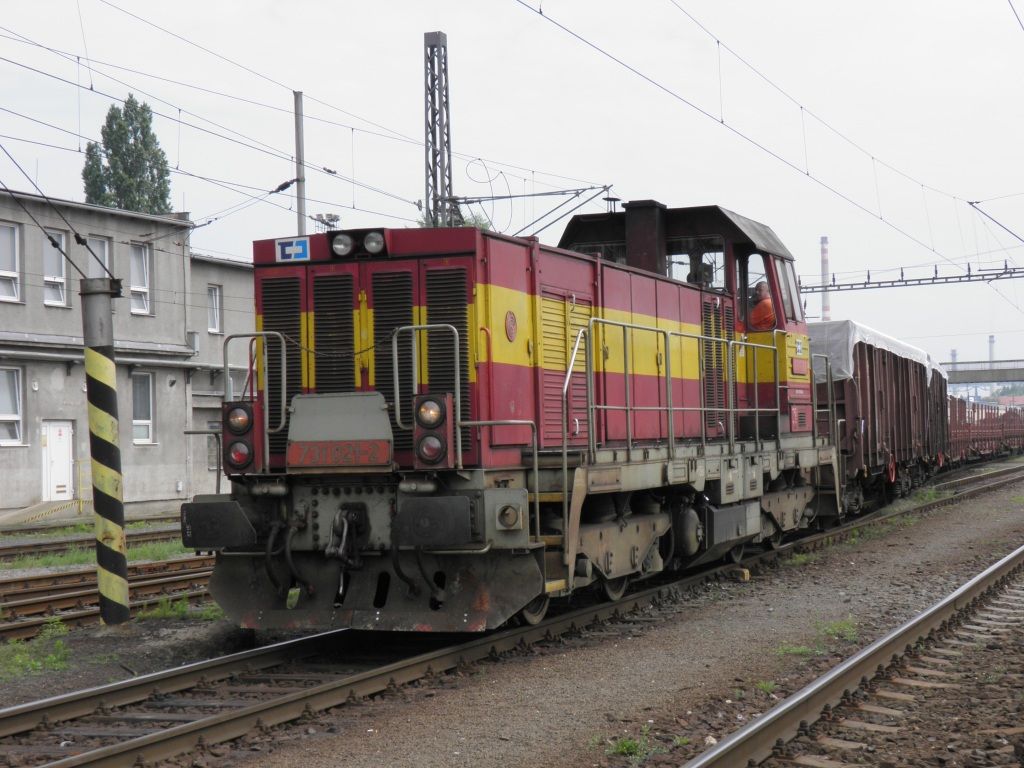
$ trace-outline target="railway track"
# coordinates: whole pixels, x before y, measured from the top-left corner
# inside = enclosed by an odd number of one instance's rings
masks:
[[[536,626],[516,627],[469,639],[440,635],[412,636],[337,630],[6,709],[0,711],[0,754],[20,766],[121,765],[165,759],[193,750],[200,744],[208,746],[242,737],[256,729],[276,725],[473,662],[518,649],[674,598],[706,581],[735,569],[734,564],[631,592],[617,602],[591,605],[553,615]],[[744,560],[744,565],[776,557],[782,551],[820,546],[850,531],[899,514],[925,511],[1020,479],[1017,473],[986,481],[982,487],[895,513],[869,515],[842,531],[837,529],[816,534],[772,552],[759,553]],[[718,765],[746,765],[745,761]]]
[[[23,556],[31,556],[43,554],[60,553],[75,550],[94,548],[95,538],[91,533],[73,536],[49,539],[32,538],[24,540],[7,541],[0,543],[0,562],[9,562]],[[165,527],[126,530],[126,540],[129,547],[137,544],[175,539],[181,535],[180,526],[163,526]]]
[[[1015,696],[1024,674],[1024,551],[1021,547],[915,618],[869,646],[697,758],[686,764],[686,768],[723,768],[756,764],[772,768],[796,765],[836,768],[863,762],[867,754],[874,765],[940,764],[989,765],[1016,764],[1023,745],[1008,739],[1022,734]],[[983,704],[998,700],[1001,691],[1009,706],[994,716]]]
[[[80,517],[71,519],[64,519],[23,525],[17,524],[0,527],[0,536],[31,536],[44,535],[67,528],[71,528],[82,525],[92,525],[92,517]],[[135,519],[127,521],[129,525],[137,523],[149,525],[163,524],[167,525],[178,522],[180,515],[162,515]]]
[[[0,639],[28,639],[38,634],[48,621],[57,618],[63,623],[74,626],[98,622],[99,595],[95,567],[59,573],[16,577],[0,580]],[[150,606],[167,597],[186,597],[192,603],[208,598],[207,585],[213,564],[213,557],[199,556],[132,565],[129,571],[129,587],[132,598],[131,607],[133,612]]]

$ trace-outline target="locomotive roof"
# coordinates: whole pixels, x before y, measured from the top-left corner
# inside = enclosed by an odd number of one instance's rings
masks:
[[[666,238],[720,235],[737,245],[747,244],[752,251],[793,260],[792,255],[770,227],[719,206],[697,206],[680,208],[668,208],[664,209],[665,234]],[[559,242],[559,247],[569,247],[573,244],[591,242],[608,242],[625,241],[627,211],[576,215],[570,220]],[[626,204],[626,208],[637,205],[661,205],[651,201],[635,201]]]

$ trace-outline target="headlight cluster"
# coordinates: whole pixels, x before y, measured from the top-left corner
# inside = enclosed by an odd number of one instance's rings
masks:
[[[331,247],[334,254],[343,257],[348,256],[356,250],[358,244],[351,234],[339,233],[332,238]],[[377,231],[371,231],[363,236],[361,245],[366,252],[372,255],[380,254],[385,249],[385,240],[383,234]]]

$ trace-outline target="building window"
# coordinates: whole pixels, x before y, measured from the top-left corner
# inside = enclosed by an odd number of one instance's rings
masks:
[[[87,250],[85,255],[88,263],[87,272],[89,278],[105,278],[109,277],[106,270],[110,270],[110,241],[105,238],[89,236],[87,240],[88,249],[91,249],[92,255]]]
[[[131,310],[132,314],[151,314],[151,289],[150,278],[152,265],[151,260],[151,253],[148,245],[132,243],[130,247],[131,251],[130,278],[131,283],[130,290]]]
[[[207,467],[209,471],[219,471],[221,467],[220,457],[221,443],[221,439],[220,431],[222,427],[221,422],[217,421],[207,421],[207,429],[214,430],[219,434],[211,434],[207,436]]]
[[[153,375],[149,373],[132,373],[132,405],[133,443],[154,443],[153,392]]]
[[[208,331],[212,333],[223,333],[223,317],[222,286],[212,284],[208,286]]]
[[[0,368],[0,445],[17,445],[22,444],[22,424],[21,371],[17,368]]]
[[[0,224],[0,301],[20,301],[20,281],[18,243],[18,227],[11,224]]]
[[[56,230],[46,229],[43,244],[44,287],[44,304],[51,306],[67,306],[67,300],[65,270],[65,259],[64,255],[66,238],[64,233]],[[53,247],[51,240],[56,242],[59,247]]]

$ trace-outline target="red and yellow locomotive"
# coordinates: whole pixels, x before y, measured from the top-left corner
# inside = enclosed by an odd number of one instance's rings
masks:
[[[834,403],[816,401],[809,344],[791,256],[770,228],[718,207],[670,209],[653,201],[636,201],[620,211],[572,218],[558,247],[471,228],[352,230],[254,243],[257,333],[239,342],[250,344],[252,376],[244,392],[224,403],[223,453],[231,494],[198,497],[181,510],[185,544],[218,552],[210,590],[232,619],[254,627],[348,627],[426,631],[481,631],[515,617],[536,622],[553,599],[590,586],[617,600],[631,580],[741,552],[745,544],[775,544],[788,531],[842,514],[832,478],[841,477],[837,453],[828,436],[836,433]]]

